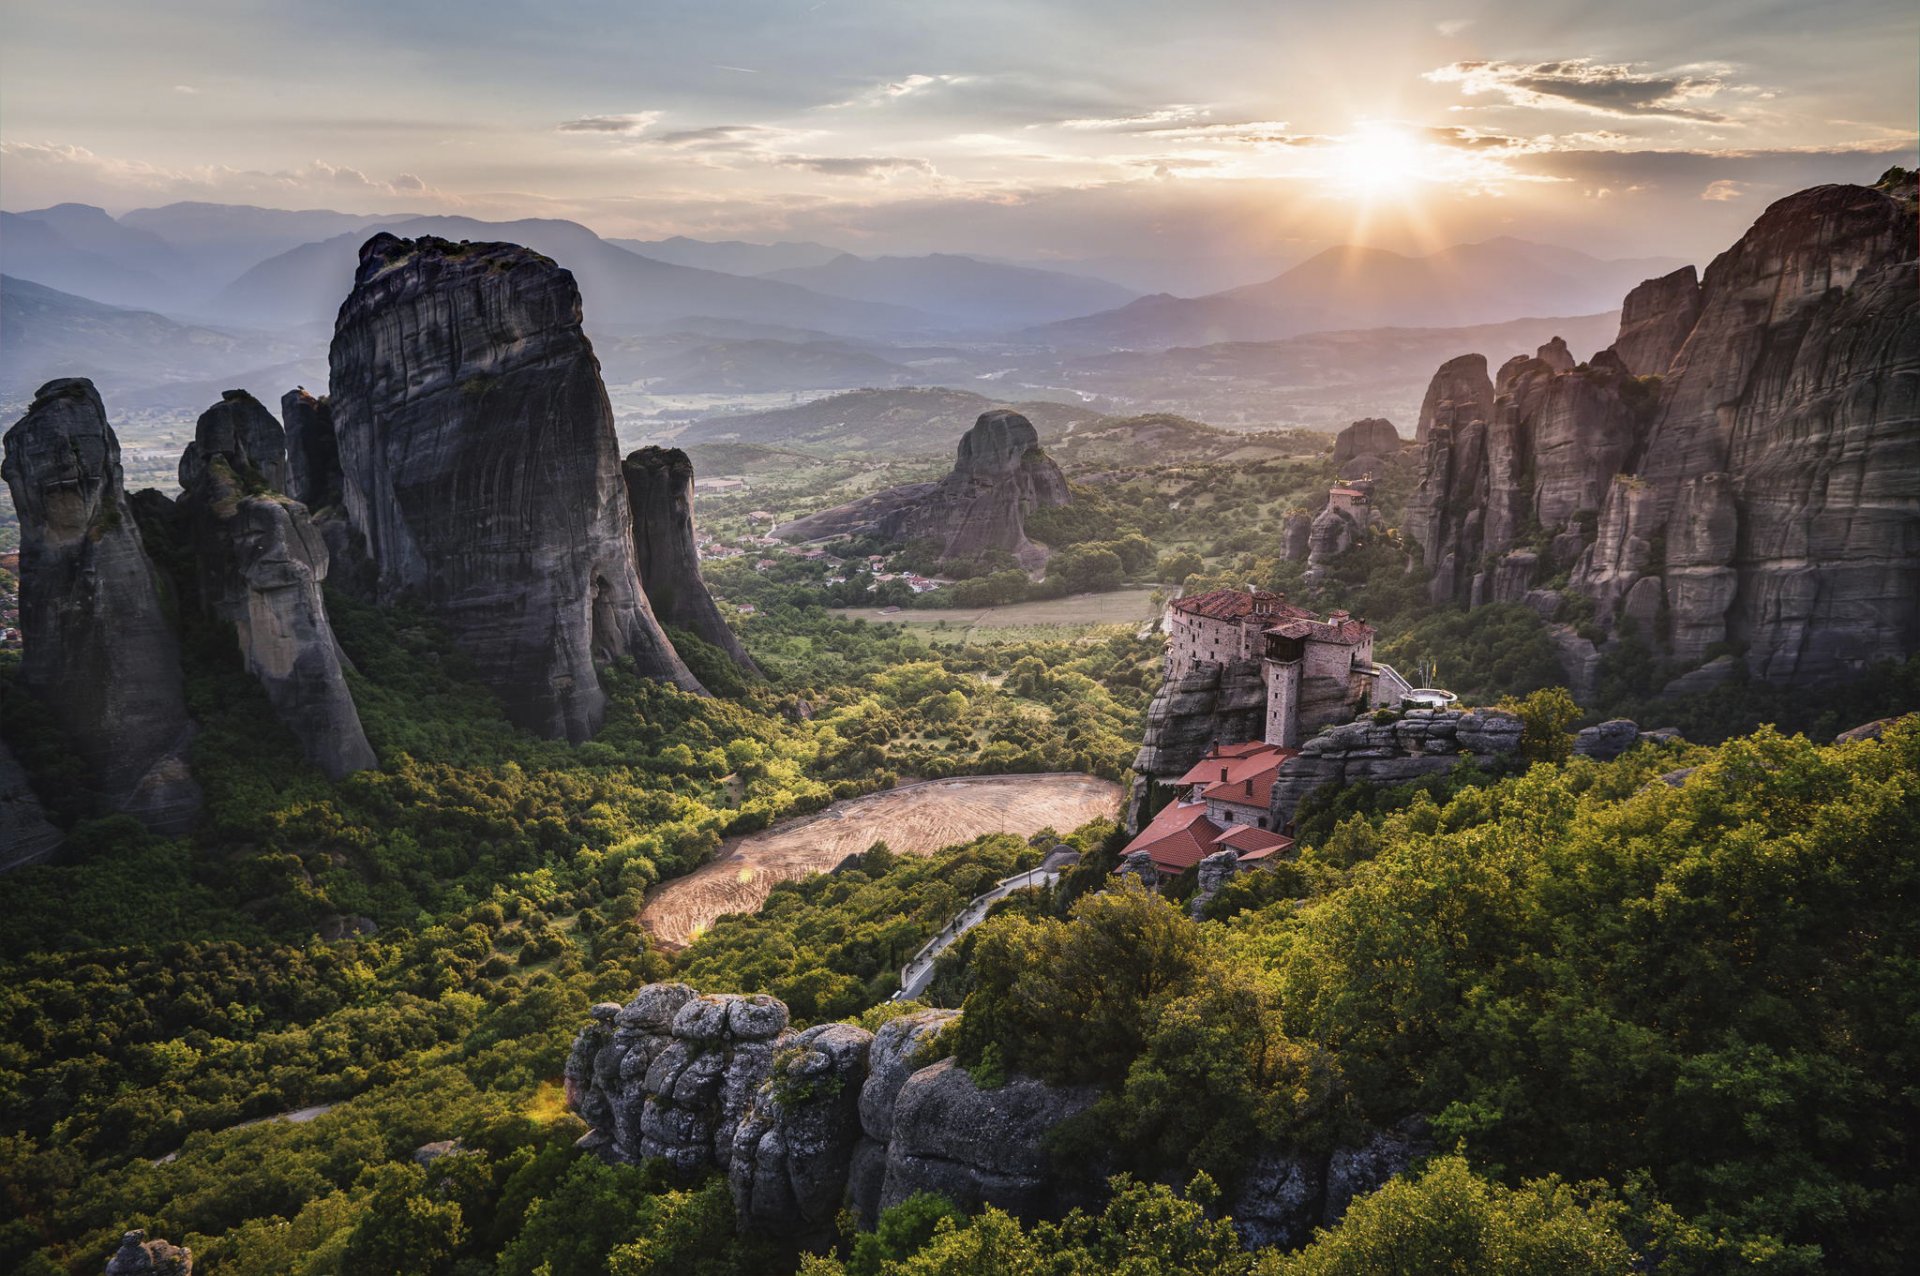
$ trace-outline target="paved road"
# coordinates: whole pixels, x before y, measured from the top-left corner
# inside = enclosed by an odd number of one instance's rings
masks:
[[[1003,880],[971,902],[903,968],[901,989],[892,1000],[912,1000],[923,992],[932,976],[936,959],[962,935],[982,921],[994,904],[1018,890],[1055,884],[1060,876],[1057,869],[1036,868]]]

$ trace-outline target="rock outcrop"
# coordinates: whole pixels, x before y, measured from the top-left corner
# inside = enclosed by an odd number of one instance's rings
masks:
[[[1598,626],[1616,635],[1629,623],[1682,673],[1733,649],[1753,678],[1802,683],[1849,677],[1920,647],[1920,293],[1914,191],[1910,180],[1891,190],[1832,185],[1804,191],[1773,204],[1738,243],[1711,264],[1696,290],[1685,270],[1636,288],[1615,347],[1568,371],[1551,351],[1503,367],[1488,424],[1432,428],[1406,527],[1424,549],[1435,598],[1475,604],[1523,599],[1530,588],[1561,572],[1594,604]],[[1436,377],[1433,399],[1457,372],[1456,359]]]
[[[1620,330],[1611,350],[1629,373],[1636,376],[1665,375],[1696,323],[1702,306],[1698,272],[1691,264],[1660,278],[1644,281],[1629,292],[1622,305]]]
[[[1491,420],[1494,393],[1485,355],[1467,354],[1452,359],[1443,364],[1430,382],[1422,403],[1416,429],[1416,442],[1426,443],[1435,424],[1463,427],[1474,421]]]
[[[186,709],[179,647],[161,578],[144,547],[123,489],[119,446],[94,387],[84,379],[66,379],[41,386],[29,411],[6,435],[3,470],[21,525],[21,688],[46,703],[112,809],[134,816],[160,832],[183,832],[199,809],[201,794],[184,761],[192,730]]]
[[[401,239],[380,232],[363,244],[353,290],[340,311],[331,350],[331,401],[347,515],[375,569],[380,599],[415,598],[434,612],[520,725],[551,736],[583,740],[601,725],[606,700],[595,663],[630,657],[639,671],[694,691],[698,685],[667,641],[645,598],[634,563],[633,530],[610,407],[591,346],[581,330],[580,297],[572,276],[550,260],[519,245]]]
[[[26,774],[4,742],[0,740],[0,872],[42,862],[52,857],[63,842],[62,834],[49,822]]]
[[[163,1239],[147,1240],[145,1231],[136,1229],[124,1233],[119,1248],[106,1265],[106,1276],[191,1276],[194,1268],[191,1249],[171,1244]]]
[[[1494,759],[1517,751],[1523,726],[1518,717],[1500,710],[1413,710],[1388,723],[1355,722],[1330,728],[1303,743],[1299,754],[1280,767],[1270,797],[1270,827],[1285,830],[1304,797],[1327,785],[1345,786],[1365,780],[1378,784],[1397,784],[1453,769],[1465,755],[1478,760]]]
[[[686,630],[726,652],[744,671],[759,672],[739,640],[723,619],[700,574],[693,518],[694,469],[683,450],[646,447],[629,454],[622,465],[634,531],[636,568],[654,614],[662,624]]]
[[[1382,467],[1397,456],[1402,446],[1402,441],[1391,421],[1379,417],[1357,420],[1337,434],[1332,459],[1337,474],[1356,478]]]
[[[919,1191],[937,1191],[971,1207],[986,1202],[1029,1214],[1055,1212],[1063,1191],[1043,1149],[1046,1132],[1092,1102],[1093,1092],[1052,1087],[1018,1075],[1003,1086],[983,1091],[958,1067],[921,1059],[923,1048],[958,1012],[925,1011],[890,1022],[875,1035],[843,1022],[790,1031],[786,1006],[771,997],[701,996],[685,984],[654,984],[627,1003],[595,1006],[592,1023],[578,1035],[564,1070],[569,1104],[592,1128],[582,1145],[611,1160],[627,1162],[658,1156],[680,1173],[726,1172],[742,1229],[806,1241],[830,1238],[837,1213],[849,1202],[865,1219]]]
[[[377,765],[343,675],[344,660],[327,616],[321,585],[328,573],[329,551],[305,506],[273,489],[267,475],[288,473],[280,425],[245,391],[231,391],[203,416],[179,467],[183,493],[176,516],[194,555],[201,606],[212,618],[232,626],[247,670],[259,681],[279,720],[297,737],[307,758],[333,779]]]
[[[1267,1148],[1257,1157],[1226,1205],[1244,1244],[1250,1248],[1263,1247],[1295,1248],[1311,1240],[1314,1228],[1337,1226],[1354,1198],[1375,1191],[1433,1150],[1428,1124],[1416,1116],[1389,1130],[1377,1131],[1357,1145],[1342,1146],[1321,1154],[1285,1148]]]
[[[1069,504],[1070,493],[1064,476],[1040,446],[1037,431],[1024,416],[1006,409],[984,412],[960,441],[953,470],[936,483],[902,486],[779,526],[776,535],[801,540],[866,533],[900,543],[926,538],[940,542],[942,560],[972,560],[994,551],[1011,554],[1025,569],[1036,570],[1046,562],[1047,550],[1027,537],[1025,519],[1033,510]]]
[[[287,392],[281,399],[281,418],[288,456],[288,494],[315,513],[340,504],[342,499],[342,477],[338,443],[333,422],[331,404],[327,398],[317,398],[301,387]]]
[[[1260,660],[1200,664],[1183,676],[1163,681],[1149,706],[1142,744],[1132,765],[1138,774],[1164,777],[1180,775],[1197,763],[1214,743],[1264,738],[1267,691]]]

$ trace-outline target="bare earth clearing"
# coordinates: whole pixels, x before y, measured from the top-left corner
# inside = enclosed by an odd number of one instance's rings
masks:
[[[923,855],[983,834],[1002,831],[1026,837],[1048,826],[1063,832],[1118,812],[1122,793],[1119,785],[1083,773],[963,777],[922,782],[836,803],[823,810],[723,844],[717,858],[686,876],[664,883],[649,895],[639,918],[659,944],[685,947],[723,913],[758,911],[777,882],[831,870],[845,858],[883,840],[896,852]]]

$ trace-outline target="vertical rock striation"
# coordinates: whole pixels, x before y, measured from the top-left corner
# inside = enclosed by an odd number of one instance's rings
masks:
[[[316,398],[302,387],[287,392],[281,399],[281,417],[288,455],[288,486],[283,490],[315,512],[340,504],[342,497],[342,482],[338,444],[333,423],[331,404],[327,398]]]
[[[21,523],[22,687],[49,705],[71,745],[90,768],[109,805],[163,832],[184,831],[199,809],[201,795],[184,758],[192,731],[185,704],[179,645],[165,605],[158,573],[146,553],[123,490],[119,447],[94,386],[84,379],[63,379],[41,386],[27,414],[6,434],[3,471]]]
[[[631,657],[641,674],[699,688],[659,628],[635,571],[632,525],[609,405],[592,349],[582,332],[579,294],[570,273],[526,247],[496,243],[456,244],[427,236],[412,242],[381,232],[363,245],[353,290],[340,310],[331,351],[331,407],[341,461],[344,505],[374,567],[378,598],[417,598],[440,618],[518,723],[551,736],[583,740],[599,727],[606,705],[596,663]]]
[[[1914,192],[1910,181],[1896,188],[1817,187],[1779,201],[1695,283],[1686,269],[1639,286],[1627,302],[1619,341],[1584,366],[1570,366],[1562,345],[1503,365],[1486,424],[1433,421],[1406,527],[1425,549],[1435,601],[1514,602],[1548,577],[1567,572],[1571,590],[1592,600],[1600,628],[1617,634],[1628,623],[1681,669],[1736,651],[1751,675],[1780,683],[1848,677],[1920,647],[1920,317]],[[1453,402],[1460,359],[1437,374],[1429,400]]]
[[[687,630],[726,652],[745,671],[757,673],[757,668],[720,614],[700,575],[693,520],[694,467],[683,450],[646,447],[629,454],[622,466],[633,525],[636,565],[643,589],[656,617],[665,625]]]
[[[1447,361],[1437,372],[1424,396],[1416,427],[1416,441],[1426,443],[1435,424],[1451,425],[1458,429],[1476,420],[1485,421],[1492,416],[1493,385],[1489,377],[1487,360],[1483,354],[1466,354]]]
[[[257,677],[278,717],[299,740],[306,757],[333,779],[377,765],[345,682],[342,657],[326,613],[321,588],[329,567],[329,551],[305,506],[272,489],[263,476],[287,471],[285,453],[269,451],[281,429],[261,405],[242,392],[229,392],[224,401],[200,417],[196,437],[181,460],[182,496],[176,517],[185,528],[195,557],[201,606],[215,619],[232,625],[248,672]],[[258,417],[274,428],[251,434],[231,428],[234,421]]]
[[[1391,421],[1381,418],[1368,418],[1353,422],[1336,435],[1333,458],[1336,474],[1361,478],[1362,472],[1377,469],[1400,453],[1402,441]]]

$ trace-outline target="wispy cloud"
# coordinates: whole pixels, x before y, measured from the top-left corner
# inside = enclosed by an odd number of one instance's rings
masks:
[[[1197,104],[1174,103],[1151,110],[1125,116],[1078,118],[1058,121],[1059,127],[1079,131],[1144,132],[1205,120],[1211,113],[1211,107]]]
[[[930,175],[934,173],[933,165],[925,159],[901,157],[863,157],[787,156],[777,160],[782,166],[837,177],[884,178],[899,174],[916,172]]]
[[[894,81],[884,82],[844,100],[825,104],[822,109],[834,110],[861,107],[881,106],[903,99],[947,87],[971,83],[979,77],[963,74],[935,74],[913,73]]]
[[[591,115],[564,121],[555,127],[561,132],[631,136],[643,133],[662,118],[664,111],[652,110],[625,114]]]
[[[1722,202],[1740,199],[1744,191],[1744,183],[1730,179],[1722,179],[1711,182],[1701,193],[1699,198],[1706,201]]]
[[[1629,64],[1609,64],[1581,58],[1548,62],[1460,61],[1426,72],[1422,78],[1438,83],[1457,83],[1467,96],[1496,95],[1510,105],[1542,109],[1563,109],[1616,118],[1650,117],[1698,123],[1733,124],[1729,115],[1693,104],[1739,88],[1728,81],[1726,67],[1704,65],[1648,74]]]

